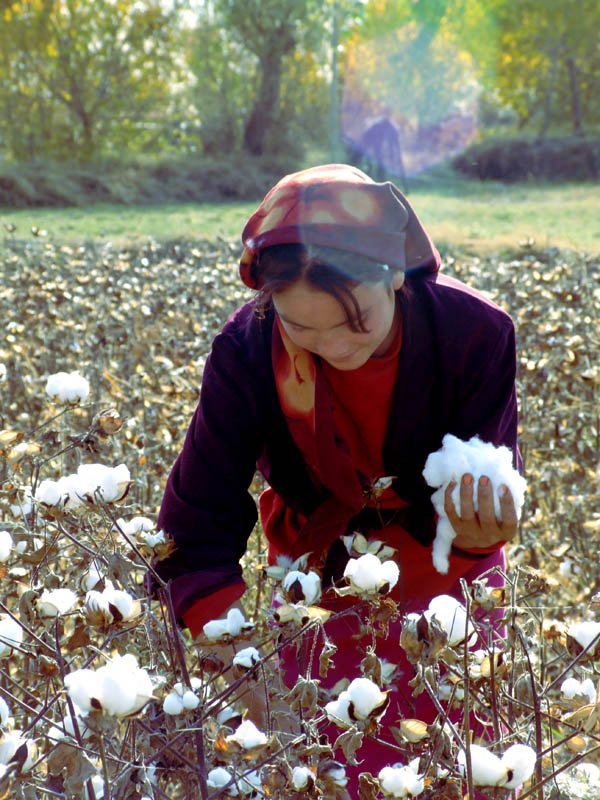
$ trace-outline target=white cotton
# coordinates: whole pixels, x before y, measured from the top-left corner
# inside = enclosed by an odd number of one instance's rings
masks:
[[[291,781],[293,788],[297,791],[301,791],[307,788],[309,784],[314,778],[312,771],[308,767],[302,766],[296,766],[293,768]]]
[[[262,795],[262,781],[259,773],[255,770],[238,778],[237,788],[241,795],[255,794],[257,791],[261,791]]]
[[[216,640],[220,639],[229,633],[228,621],[225,619],[223,620],[212,620],[206,623],[203,627],[203,631],[206,637],[211,640]]]
[[[508,780],[501,785],[508,789],[515,789],[531,777],[533,772],[537,758],[535,750],[524,744],[517,743],[510,746],[504,753],[501,759],[501,762],[507,773]]]
[[[85,487],[84,494],[93,499],[97,491],[106,502],[111,502],[122,498],[130,481],[130,472],[124,463],[112,468],[100,464],[83,464],[78,468],[77,475]]]
[[[220,789],[227,785],[232,780],[232,775],[227,770],[222,767],[217,767],[211,770],[210,770],[207,776],[207,784],[210,789]]]
[[[13,545],[13,540],[11,534],[6,530],[0,530],[0,562],[6,562],[10,555]]]
[[[4,726],[7,722],[10,715],[10,711],[8,706],[5,700],[0,696],[0,727]]]
[[[433,615],[448,636],[448,645],[453,646],[463,641],[468,636],[471,631],[471,626],[468,620],[465,607],[457,600],[453,597],[448,595],[440,595],[435,597],[430,601],[428,609],[423,613],[429,621]]]
[[[55,506],[59,504],[62,498],[61,493],[61,488],[58,482],[50,479],[45,479],[38,486],[35,493],[35,499],[47,506]]]
[[[43,617],[54,617],[66,614],[73,609],[77,601],[77,596],[70,588],[60,588],[59,589],[49,590],[45,589],[37,601],[37,605],[38,613]]]
[[[250,669],[260,662],[260,653],[255,647],[249,647],[241,650],[236,653],[233,659],[233,665],[245,668],[246,669]]]
[[[500,486],[507,486],[512,495],[518,519],[520,516],[527,484],[525,480],[512,465],[513,455],[506,446],[497,447],[474,436],[466,443],[451,434],[446,434],[442,441],[442,448],[428,456],[423,473],[424,478],[429,486],[436,488],[431,499],[438,516],[436,535],[433,546],[433,562],[436,569],[443,574],[447,574],[449,567],[448,560],[452,542],[456,534],[449,521],[444,508],[446,487],[453,481],[457,484],[451,493],[456,510],[460,516],[460,485],[463,475],[469,472],[473,477],[473,497],[475,511],[478,505],[477,494],[477,485],[480,477],[486,476],[490,479],[493,489],[494,507],[497,518],[501,519],[500,502]]]
[[[392,766],[387,766],[381,769],[378,774],[378,779],[382,790],[386,796],[392,797],[405,798],[409,796],[418,796],[424,789],[424,776],[419,776],[417,772],[419,759],[417,758],[407,766],[396,764]]]
[[[585,649],[600,635],[600,622],[591,621],[591,620],[589,621],[584,621],[570,625],[567,631],[567,634],[577,641],[580,646]],[[599,639],[597,645],[600,643]]]
[[[131,520],[127,521],[122,518],[117,518],[117,525],[126,535],[131,536],[135,535],[137,533],[144,533],[150,531],[154,528],[154,523],[149,518],[142,516],[134,516]]]
[[[387,592],[396,584],[399,576],[399,567],[394,561],[386,561],[382,563],[376,555],[367,553],[358,558],[349,560],[344,571],[344,576],[352,589],[359,593],[377,593],[385,587]]]
[[[500,758],[485,748],[475,744],[471,744],[470,749],[472,774],[474,785],[491,787],[503,785],[506,780],[506,770]],[[458,768],[465,777],[467,773],[466,762],[466,751],[460,750],[457,757]]]
[[[4,615],[0,620],[0,657],[10,654],[12,647],[21,645],[23,640],[23,629],[19,623],[8,615]]]
[[[266,735],[256,727],[256,725],[250,720],[244,720],[234,733],[226,737],[226,741],[236,743],[244,749],[251,749],[260,745],[266,744],[268,740]]]
[[[336,786],[340,788],[345,788],[348,782],[346,771],[344,766],[338,762],[328,762],[328,764],[325,768],[321,770],[321,777],[326,777]]]
[[[183,693],[182,698],[183,705],[186,710],[193,710],[197,708],[200,703],[200,699],[193,691],[189,689]]]
[[[65,685],[72,700],[86,713],[99,706],[107,714],[121,717],[130,715],[140,709],[152,697],[152,683],[146,670],[138,667],[136,658],[133,654],[115,655],[112,661],[96,670],[87,669],[77,670],[65,676]]]
[[[175,692],[170,692],[165,698],[163,702],[163,711],[169,715],[177,715],[183,713],[184,709],[183,700],[179,694]]]
[[[361,719],[366,719],[373,711],[384,703],[387,697],[386,693],[381,691],[377,685],[369,679],[364,677],[354,679],[349,685],[347,690],[354,707],[355,716]]]
[[[229,610],[226,618],[219,620],[211,620],[203,626],[204,635],[209,639],[213,641],[223,638],[225,636],[236,637],[243,631],[251,629],[253,625],[245,620],[244,616],[239,609],[234,608]]]
[[[586,696],[589,700],[590,705],[596,703],[596,688],[592,680],[588,678],[580,682],[578,679],[570,677],[564,680],[561,685],[561,691],[567,699],[572,699],[577,695]]]
[[[48,377],[45,388],[47,396],[55,398],[64,403],[75,404],[86,400],[89,395],[90,388],[89,383],[86,379],[77,372],[68,373],[64,372],[59,372]]]
[[[95,670],[87,669],[79,669],[65,675],[64,683],[71,700],[80,708],[83,713],[87,713],[100,704],[102,696],[102,680]],[[96,704],[92,703],[94,699],[98,702]]]
[[[27,748],[27,756],[21,768],[22,773],[30,770],[34,763],[36,750],[32,740],[25,738],[21,730],[15,729],[14,730],[5,732],[0,740],[0,764],[8,765],[18,751],[24,744]]]
[[[321,580],[319,575],[313,571],[306,573],[294,570],[289,572],[283,579],[282,586],[285,591],[289,592],[292,586],[296,583],[296,590],[294,600],[309,605],[316,603],[319,599],[321,595]]]
[[[244,627],[245,621],[244,616],[240,610],[236,608],[228,610],[227,618],[228,632],[233,637],[239,635]]]
[[[4,363],[0,362],[0,383],[4,382],[6,379],[8,374],[6,365]]]
[[[103,576],[99,571],[96,565],[92,563],[89,568],[80,581],[82,589],[88,592],[95,589],[96,586],[103,580]]]
[[[92,786],[95,800],[103,800],[105,793],[105,785],[104,780],[101,775],[95,774],[91,779]]]
[[[344,690],[340,694],[336,700],[331,701],[326,704],[324,709],[329,720],[342,727],[350,727],[354,724],[349,714],[350,703],[351,701],[348,691]]]

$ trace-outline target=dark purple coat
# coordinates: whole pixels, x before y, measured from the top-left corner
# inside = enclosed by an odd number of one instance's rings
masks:
[[[323,500],[307,473],[300,453],[290,436],[278,400],[271,362],[272,309],[262,321],[255,316],[250,302],[235,312],[215,339],[204,372],[200,400],[185,439],[185,443],[169,477],[157,525],[174,538],[177,549],[170,558],[155,565],[163,579],[171,579],[174,604],[178,617],[200,598],[241,579],[240,561],[257,518],[256,506],[248,490],[257,466],[271,485],[289,505],[308,516]],[[429,545],[435,536],[434,513],[422,472],[428,454],[438,449],[446,432],[467,440],[472,436],[511,448],[518,467],[515,336],[512,322],[507,313],[464,284],[441,275],[419,272],[406,276],[406,290],[400,293],[403,323],[402,340],[397,379],[383,452],[386,474],[398,476],[393,488],[408,503],[399,521],[417,540]]]

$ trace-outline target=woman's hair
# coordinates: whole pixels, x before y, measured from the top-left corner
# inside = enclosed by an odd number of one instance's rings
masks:
[[[259,316],[264,314],[273,294],[286,289],[302,279],[313,287],[334,297],[342,307],[351,330],[363,333],[367,332],[361,318],[361,311],[352,289],[362,283],[384,283],[391,286],[395,272],[388,266],[351,252],[325,246],[293,243],[267,246],[258,252],[258,271],[263,285],[255,300],[255,309]]]

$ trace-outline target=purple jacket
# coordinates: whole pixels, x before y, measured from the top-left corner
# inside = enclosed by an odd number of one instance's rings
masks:
[[[174,538],[177,550],[166,560],[154,565],[163,579],[169,580],[178,617],[196,601],[222,587],[241,580],[240,560],[257,517],[255,502],[248,492],[256,467],[289,505],[307,516],[324,500],[307,474],[301,455],[290,435],[279,404],[271,362],[272,308],[262,321],[255,316],[250,302],[235,312],[215,339],[204,372],[200,399],[182,449],[169,477],[157,525]],[[419,272],[407,275],[405,290],[400,292],[403,321],[402,341],[397,378],[383,452],[386,474],[398,476],[393,488],[408,503],[398,521],[419,541],[430,545],[435,534],[434,513],[430,498],[432,491],[421,476],[427,455],[440,447],[443,436],[450,432],[464,440],[478,434],[483,440],[511,447],[518,468],[515,336],[511,319],[504,311],[460,282],[442,275]]]

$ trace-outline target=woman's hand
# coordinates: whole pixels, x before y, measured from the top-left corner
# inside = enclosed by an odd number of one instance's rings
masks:
[[[506,486],[501,486],[500,498],[501,522],[496,518],[492,484],[488,477],[482,476],[479,480],[477,488],[478,512],[474,508],[474,495],[473,476],[467,473],[462,478],[460,488],[460,497],[461,517],[456,510],[451,495],[456,483],[451,481],[445,492],[445,510],[449,520],[457,534],[452,543],[460,548],[471,548],[488,547],[511,539],[516,535],[518,527],[518,519],[512,495]]]

